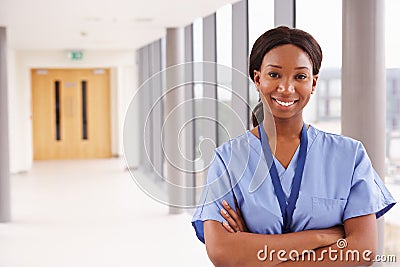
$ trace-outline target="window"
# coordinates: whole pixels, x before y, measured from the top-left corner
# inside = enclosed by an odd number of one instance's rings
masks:
[[[60,83],[59,81],[55,81],[54,83],[55,89],[55,117],[56,131],[55,136],[57,141],[60,141],[61,139],[61,129],[60,122],[61,124],[60,117],[60,108],[61,110],[60,103]]]
[[[386,0],[385,5],[385,22],[386,54],[387,108],[386,125],[387,129],[386,150],[387,161],[386,184],[393,195],[396,199],[400,198],[399,182],[400,180],[400,52],[398,48],[400,47],[400,41],[398,37],[395,33],[400,23],[400,1],[396,0]],[[395,210],[399,208],[395,206],[392,211],[385,216],[385,254],[395,254],[400,246],[399,236],[400,228]]]
[[[217,111],[218,123],[217,127],[218,139],[218,145],[220,145],[229,139],[232,119],[231,117],[232,113],[232,73],[231,69],[232,65],[232,6],[229,4],[221,8],[216,11],[216,30],[217,52],[217,64],[218,62],[217,71]]]
[[[248,4],[249,36],[249,54],[252,47],[257,38],[265,32],[270,29],[274,28],[274,0],[248,0]]]
[[[82,99],[82,138],[83,140],[87,140],[88,138],[88,132],[87,112],[87,81],[81,81]]]
[[[194,113],[195,117],[194,124],[194,171],[195,171],[194,186],[201,189],[205,182],[206,177],[206,173],[204,170],[205,165],[204,160],[202,157],[201,148],[201,144],[204,139],[203,132],[203,126],[202,119],[198,117],[203,113],[203,109],[204,107],[202,99],[204,94],[204,90],[203,85],[201,82],[203,79],[203,68],[201,63],[199,63],[203,61],[203,22],[202,18],[197,18],[193,23],[193,60],[195,63],[193,66],[193,77],[195,82],[193,87],[194,95]],[[200,189],[195,192],[195,203],[199,202],[201,195]]]
[[[400,47],[400,41],[398,37],[392,33],[396,31],[400,21],[398,14],[400,11],[400,2],[395,0],[386,0],[386,12],[385,16],[386,20],[385,22],[386,28],[386,56],[387,78],[387,127],[389,131],[400,131],[400,57],[400,52],[398,48]]]
[[[249,36],[249,55],[254,43],[258,37],[268,30],[274,28],[274,0],[248,0],[248,20],[249,28],[248,26]],[[253,83],[251,81],[249,88],[249,104],[252,109],[257,105],[259,98],[258,92],[256,90]]]
[[[203,29],[202,18],[194,20],[193,27],[193,56],[194,62],[203,62]],[[202,64],[194,64],[193,68],[193,73],[194,81],[196,81],[194,85],[195,111],[195,116],[202,113],[201,110],[202,110],[201,99],[203,96],[203,85],[198,81],[202,80],[203,75]],[[201,124],[199,120],[195,120],[195,159],[198,159],[201,155],[200,148],[200,144],[202,140],[201,131]]]
[[[341,133],[341,124],[340,120],[341,112],[341,82],[342,28],[341,24],[342,18],[342,0],[325,1],[311,0],[296,0],[296,27],[309,33],[317,40],[321,47],[323,52],[323,59],[318,82],[316,92],[311,98],[309,103],[303,113],[306,121],[310,122],[318,127],[334,133]]]

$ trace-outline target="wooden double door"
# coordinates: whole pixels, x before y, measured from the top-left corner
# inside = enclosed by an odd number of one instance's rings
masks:
[[[34,159],[67,159],[90,158],[102,158],[111,157],[110,102],[110,81],[108,69],[31,69],[32,89],[32,112],[33,134]]]

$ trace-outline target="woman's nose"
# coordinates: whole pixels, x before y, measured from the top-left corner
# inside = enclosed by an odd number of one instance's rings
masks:
[[[278,92],[283,92],[287,91],[290,92],[294,92],[295,90],[294,86],[289,82],[287,82],[279,84],[278,88]]]

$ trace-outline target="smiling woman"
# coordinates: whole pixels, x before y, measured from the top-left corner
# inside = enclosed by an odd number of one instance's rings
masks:
[[[308,259],[307,266],[336,266],[342,264],[323,257],[327,249],[338,250],[337,240],[344,238],[348,245],[341,251],[369,251],[372,259],[376,249],[377,237],[376,219],[383,215],[394,205],[395,201],[375,171],[362,144],[354,139],[321,131],[303,121],[303,110],[316,89],[322,58],[321,48],[311,35],[301,30],[279,27],[262,34],[254,44],[250,57],[249,74],[259,93],[263,120],[253,120],[254,128],[216,148],[214,161],[209,168],[206,187],[192,221],[198,237],[204,243],[211,261],[217,266],[287,266],[304,266],[304,259]],[[266,247],[271,251],[297,252],[298,258],[266,257],[261,261],[256,255]],[[346,262],[346,266],[371,265],[371,261],[364,259],[357,261]],[[318,256],[316,261],[309,257],[301,257],[305,252],[311,250]]]
[[[298,100],[296,94],[303,92],[302,88],[306,88],[306,96],[307,100],[304,104],[301,109],[302,110],[309,100],[309,93],[313,94],[315,90],[322,59],[322,51],[315,39],[306,32],[293,30],[288,36],[284,31],[277,31],[272,35],[267,32],[260,36],[254,44],[250,58],[249,74],[261,94],[259,99],[263,101],[256,108],[258,115],[253,117],[253,125],[257,126],[259,121],[263,121],[263,105],[266,100],[264,91],[260,91],[262,88],[278,86],[279,90],[275,94],[280,94],[283,99],[277,99],[283,106],[289,106],[294,100]],[[260,74],[264,74],[263,83],[271,81],[279,84],[275,84],[268,85],[260,84]],[[292,92],[294,84],[290,84],[288,78],[293,79],[299,82],[296,87],[296,92]],[[291,70],[296,72],[292,73],[293,77],[282,77],[282,75],[288,75]],[[292,101],[285,96],[291,95],[296,98]],[[276,62],[282,62],[285,66],[277,65]],[[292,88],[285,88],[288,84]],[[269,79],[265,79],[267,74]],[[308,88],[312,91],[307,92]],[[266,54],[267,50],[271,52]],[[266,70],[267,66],[270,69]],[[283,51],[276,51],[277,49]]]
[[[299,116],[301,112],[310,99],[310,95],[315,89],[318,77],[312,73],[312,64],[306,53],[295,45],[288,44],[274,48],[265,56],[261,65],[260,71],[254,69],[254,82],[260,93],[261,99],[264,105],[268,105],[276,118],[287,118],[295,115]]]

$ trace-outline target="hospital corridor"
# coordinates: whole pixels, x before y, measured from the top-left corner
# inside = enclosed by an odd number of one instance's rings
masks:
[[[204,221],[223,221],[222,200],[238,200],[248,217],[249,229],[258,234],[278,234],[328,228],[339,225],[342,234],[334,239],[345,240],[343,225],[351,219],[377,219],[377,235],[367,240],[377,243],[377,253],[384,258],[372,266],[400,267],[400,203],[400,170],[400,39],[397,34],[400,23],[400,0],[168,0],[68,0],[0,0],[0,267],[122,267],[143,266],[200,267],[213,266],[204,244]],[[292,131],[291,140],[272,152],[274,141],[262,143],[290,119],[285,128]],[[278,45],[260,43],[280,31],[291,34]],[[213,191],[210,181],[218,176],[231,179],[224,186]],[[290,69],[290,79],[284,79],[283,66],[302,57],[302,62]],[[262,154],[274,162],[267,171],[258,162]],[[233,154],[224,149],[240,137],[241,142]],[[294,42],[306,42],[307,38],[315,38],[310,51]],[[284,155],[284,164],[278,164],[277,150]],[[265,126],[271,113],[275,127]],[[365,233],[375,233],[369,228],[359,227]],[[295,32],[304,34],[302,38],[293,38]],[[325,243],[308,249],[325,248]],[[269,67],[275,70],[262,75]]]

